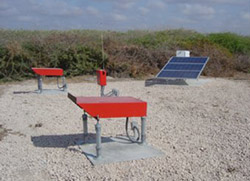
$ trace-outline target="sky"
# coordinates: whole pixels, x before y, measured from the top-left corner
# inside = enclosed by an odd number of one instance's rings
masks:
[[[158,30],[182,28],[194,30],[200,32],[208,33],[213,32],[234,32],[243,35],[250,35],[250,0],[0,0],[0,29],[17,29],[40,30],[59,30],[82,29],[114,30],[121,31],[144,29],[149,30]]]

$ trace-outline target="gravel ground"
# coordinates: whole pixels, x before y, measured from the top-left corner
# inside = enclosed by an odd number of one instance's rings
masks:
[[[74,141],[81,139],[83,130],[81,116],[83,112],[72,101],[68,99],[66,94],[48,95],[39,95],[31,93],[23,94],[13,94],[14,91],[30,91],[36,89],[36,80],[31,80],[19,83],[0,86],[0,131],[2,136],[0,143],[0,180],[106,180],[239,180],[250,180],[250,82],[242,80],[213,79],[202,86],[181,86],[159,85],[144,88],[144,81],[127,80],[123,81],[110,81],[106,89],[117,88],[122,96],[132,96],[148,102],[147,133],[147,142],[165,153],[163,157],[101,165],[94,167],[79,150]],[[96,83],[72,83],[68,84],[69,90],[73,95],[92,96],[99,95],[99,88]],[[125,133],[124,125],[126,120],[117,120],[113,119],[109,121],[101,121],[102,127],[102,136],[114,136]],[[89,118],[89,132],[94,133],[94,120]],[[47,84],[46,87],[53,88],[54,84]],[[38,137],[44,135],[46,137]]]

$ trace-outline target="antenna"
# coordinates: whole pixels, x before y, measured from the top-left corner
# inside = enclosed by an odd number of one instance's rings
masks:
[[[102,69],[104,69],[104,45],[103,36],[103,32],[101,33],[101,37],[102,51]]]

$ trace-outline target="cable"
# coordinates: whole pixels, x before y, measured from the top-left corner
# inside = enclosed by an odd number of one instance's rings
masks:
[[[65,82],[62,81],[62,84],[64,85],[60,86],[59,83],[59,77],[57,77],[57,85],[58,89],[64,89],[66,86]]]
[[[134,125],[132,121],[131,125],[131,130],[133,130],[134,134],[134,136],[132,137],[129,135],[128,130],[128,125],[129,119],[127,116],[126,121],[125,128],[127,137],[128,137],[131,142],[135,143],[139,143],[140,136],[140,132],[138,127],[135,123]],[[135,137],[136,133],[137,131],[137,137]]]

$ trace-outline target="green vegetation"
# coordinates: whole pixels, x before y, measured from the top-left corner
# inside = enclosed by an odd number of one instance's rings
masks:
[[[136,78],[156,74],[162,67],[170,57],[175,55],[175,51],[179,49],[185,49],[190,50],[192,56],[209,56],[210,60],[204,71],[204,75],[213,76],[232,76],[236,70],[250,73],[250,37],[237,35],[232,33],[223,33],[203,34],[188,30],[180,29],[175,30],[155,31],[139,31],[117,32],[108,31],[84,30],[58,31],[37,31],[15,30],[0,30],[0,81],[20,80],[36,76],[31,72],[31,67],[59,67],[64,69],[66,76],[72,76],[88,74],[94,74],[97,68],[101,68],[104,63],[109,75],[121,77],[132,77]],[[104,34],[104,45],[105,53],[104,60],[102,60],[102,51],[101,34]]]
[[[216,34],[210,34],[208,37],[208,38],[210,41],[220,45],[226,48],[232,53],[237,53],[250,55],[250,37],[246,37],[231,33],[218,33]]]

